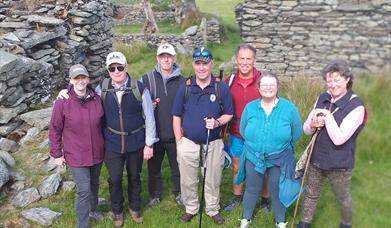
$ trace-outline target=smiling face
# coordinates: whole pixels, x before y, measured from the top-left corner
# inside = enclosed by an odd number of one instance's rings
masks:
[[[252,74],[255,62],[255,58],[254,54],[252,50],[248,48],[241,48],[238,52],[238,53],[235,60],[238,67],[239,72],[242,77],[247,77],[251,75]]]
[[[331,72],[326,74],[326,83],[328,92],[329,92],[334,99],[337,98],[338,98],[346,94],[347,90],[347,86],[350,79],[351,78],[345,78],[341,76],[339,72]]]
[[[161,71],[171,72],[173,68],[173,66],[176,60],[176,57],[167,53],[164,53],[158,56],[157,57],[157,61],[160,67]]]
[[[116,84],[121,86],[126,81],[126,77],[128,68],[128,65],[123,65],[116,63],[112,63],[108,68],[109,75],[113,82]]]
[[[259,82],[259,92],[262,98],[265,99],[273,99],[277,97],[278,88],[277,84],[277,79],[274,77],[266,76],[262,76]]]
[[[80,95],[84,95],[86,91],[87,86],[89,82],[89,77],[85,75],[79,75],[75,77],[70,79],[70,82],[73,86],[73,88],[76,94]]]
[[[199,60],[197,61],[193,61],[192,64],[197,80],[203,81],[208,80],[211,75],[213,66],[212,61],[210,61],[207,63],[203,61]]]

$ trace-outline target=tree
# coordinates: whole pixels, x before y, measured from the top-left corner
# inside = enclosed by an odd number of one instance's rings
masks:
[[[201,17],[200,12],[196,5],[195,0],[174,0],[175,10],[175,21],[183,27],[185,27],[199,23]]]
[[[159,29],[155,20],[154,14],[152,10],[150,2],[147,0],[143,0],[143,6],[146,18],[146,19],[143,30],[146,33],[152,33],[159,32]]]

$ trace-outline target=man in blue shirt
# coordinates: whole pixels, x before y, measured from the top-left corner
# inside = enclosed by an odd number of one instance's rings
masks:
[[[193,53],[193,58],[192,65],[196,76],[188,79],[185,84],[182,84],[177,93],[173,106],[173,125],[176,143],[177,143],[177,157],[181,178],[181,185],[182,199],[187,212],[180,218],[184,222],[189,222],[196,215],[199,210],[199,202],[197,189],[199,165],[204,162],[200,161],[203,156],[207,141],[209,141],[208,149],[206,158],[205,195],[205,208],[206,214],[212,218],[216,224],[223,224],[224,220],[219,213],[220,186],[224,160],[223,144],[221,132],[221,126],[229,122],[233,115],[233,110],[232,99],[227,85],[214,77],[212,73],[213,63],[213,57],[211,51],[203,47],[196,49]],[[208,134],[208,130],[210,130],[209,140],[207,140]],[[219,87],[214,84],[219,82]]]

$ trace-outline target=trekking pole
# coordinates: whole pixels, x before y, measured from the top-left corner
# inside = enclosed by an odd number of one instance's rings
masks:
[[[294,226],[295,221],[297,213],[299,203],[302,191],[304,184],[305,178],[307,173],[308,167],[312,154],[315,142],[317,137],[320,130],[318,127],[310,142],[311,143],[309,153],[306,162],[303,175],[302,178],[300,187],[298,195],[295,206],[294,213],[292,221],[290,228],[293,228]]]
[[[208,129],[207,132],[207,136],[205,150],[205,154],[204,158],[202,162],[203,166],[203,174],[202,190],[202,194],[200,206],[199,213],[200,213],[199,222],[199,228],[203,227],[202,226],[202,214],[203,210],[204,194],[205,183],[206,175],[206,160],[208,152],[209,143],[210,129]]]

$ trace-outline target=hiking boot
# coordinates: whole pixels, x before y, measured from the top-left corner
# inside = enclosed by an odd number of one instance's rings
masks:
[[[310,228],[310,223],[305,223],[307,222],[300,221],[296,226],[296,228]]]
[[[181,195],[181,193],[179,193],[175,198],[175,200],[179,208],[183,210],[185,209],[185,207],[182,200]]]
[[[241,219],[240,222],[241,220],[240,227],[241,228],[249,228],[250,226],[251,220],[245,219]]]
[[[104,220],[104,217],[102,213],[97,211],[93,211],[92,213],[92,210],[89,214],[89,217],[97,221],[98,222],[100,222]]]
[[[218,213],[219,214],[217,214],[213,216],[212,217],[213,220],[215,224],[216,224],[220,225],[224,223],[224,220],[222,216]]]
[[[180,218],[181,221],[184,222],[190,222],[195,215],[187,213],[183,214]]]
[[[288,223],[289,222],[278,222],[280,223],[275,223],[276,228],[286,228]]]
[[[270,212],[270,202],[269,198],[264,198],[262,197],[261,199],[260,208],[266,212],[266,213]]]
[[[160,203],[160,199],[158,198],[151,198],[146,205],[146,207],[151,207],[155,206]]]
[[[141,215],[140,211],[135,211],[129,208],[128,209],[130,214],[133,221],[140,224],[141,223],[143,223],[143,217]]]
[[[237,206],[240,204],[241,200],[241,195],[240,197],[234,196],[224,207],[224,211],[228,212],[232,210]]]
[[[124,222],[123,215],[123,213],[119,213],[121,214],[114,214],[114,219],[113,217],[114,223],[114,227],[122,227]]]

